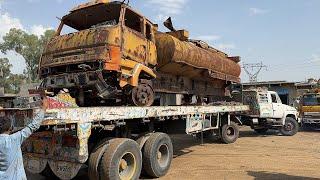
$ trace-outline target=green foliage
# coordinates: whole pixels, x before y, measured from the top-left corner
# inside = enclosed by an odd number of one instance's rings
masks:
[[[0,82],[2,82],[4,78],[10,77],[9,76],[11,72],[10,69],[12,66],[9,61],[9,59],[5,58],[0,58],[0,75],[1,79]]]
[[[53,36],[55,32],[55,31],[51,30],[47,30],[41,37],[39,37],[33,34],[30,34],[22,30],[13,28],[3,37],[3,43],[0,43],[0,51],[5,54],[9,51],[14,51],[22,56],[25,60],[26,65],[25,74],[26,75],[29,82],[37,82],[38,80],[38,76],[37,74],[38,70],[38,66],[41,56],[41,55],[46,44]]]
[[[20,86],[23,82],[25,80],[25,76],[24,75],[20,75],[12,74],[10,69],[12,66],[7,58],[0,58],[0,86],[5,88],[5,93],[18,93],[20,90]]]

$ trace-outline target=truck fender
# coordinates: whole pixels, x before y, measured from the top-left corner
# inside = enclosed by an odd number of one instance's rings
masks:
[[[285,125],[285,122],[287,117],[291,117],[295,119],[295,121],[296,119],[298,123],[298,119],[297,115],[293,114],[288,113],[290,114],[285,114],[282,119],[282,124]]]
[[[125,60],[123,60],[121,64],[122,68],[122,76],[123,74],[125,78],[122,78],[120,82],[120,86],[123,87],[127,85],[128,84],[134,87],[138,86],[140,78],[141,73],[145,73],[146,75],[150,76],[150,79],[153,79],[157,77],[153,70],[153,69],[150,68],[140,63],[127,59]]]
[[[132,71],[132,76],[130,82],[131,85],[134,86],[138,86],[139,81],[139,77],[142,72],[146,73],[148,75],[153,79],[156,78],[156,74],[153,71],[153,70],[141,64],[136,64],[133,70]]]

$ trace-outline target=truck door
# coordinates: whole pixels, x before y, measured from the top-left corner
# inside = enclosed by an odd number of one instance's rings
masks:
[[[271,94],[270,92],[270,97],[272,102],[273,114],[273,118],[282,118],[283,116],[283,111],[282,106],[283,108],[281,100],[277,93],[272,92]]]
[[[154,29],[152,24],[146,20],[145,21],[145,36],[147,40],[147,59],[146,64],[150,64],[154,66],[155,65],[157,64],[157,54],[155,42],[155,38]]]
[[[259,109],[260,114],[260,118],[269,118],[273,116],[273,111],[271,100],[269,100],[270,98],[268,97],[268,93],[266,92],[258,92],[258,104],[257,108]]]
[[[144,64],[146,62],[147,56],[147,44],[148,44],[144,34],[144,21],[143,17],[142,17],[133,11],[127,8],[125,10],[123,29],[123,33],[122,38],[123,38],[123,42],[122,46],[124,55],[130,59]]]

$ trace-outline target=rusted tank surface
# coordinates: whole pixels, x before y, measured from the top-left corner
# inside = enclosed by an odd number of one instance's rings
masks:
[[[184,76],[188,76],[192,78],[203,78],[204,74],[197,71],[194,73],[191,71],[186,72],[186,66],[191,66],[197,69],[206,70],[217,74],[216,78],[225,80],[230,81],[238,82],[240,81],[239,77],[241,72],[241,68],[239,64],[234,60],[223,53],[210,47],[201,47],[194,42],[188,41],[182,41],[171,35],[166,33],[157,33],[156,38],[156,43],[158,54],[158,68],[161,72]]]

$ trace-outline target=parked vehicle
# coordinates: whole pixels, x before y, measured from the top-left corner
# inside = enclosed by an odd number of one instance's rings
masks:
[[[214,105],[188,106],[163,106],[141,107],[75,107],[75,100],[65,93],[56,97],[49,97],[49,107],[55,108],[47,112],[46,119],[42,125],[41,129],[30,137],[23,146],[25,168],[32,173],[39,173],[45,176],[49,176],[53,174],[61,179],[71,179],[76,176],[82,165],[89,165],[89,179],[111,179],[115,177],[133,179],[138,178],[142,169],[152,177],[160,177],[165,175],[169,170],[173,154],[173,146],[168,132],[178,133],[181,128],[188,134],[200,137],[204,137],[216,135],[223,143],[235,143],[239,136],[239,125],[250,125],[257,133],[263,133],[270,129],[279,129],[283,135],[292,136],[298,132],[297,112],[294,108],[282,104],[277,93],[271,91],[249,90],[243,92],[244,105],[239,103]],[[6,115],[6,113],[21,115],[32,115],[32,109],[20,109],[0,109],[0,115]],[[22,118],[17,118],[17,124],[22,125],[27,123]]]
[[[225,100],[229,86],[240,81],[240,57],[230,57],[200,41],[190,40],[187,31],[174,29],[170,19],[164,24],[172,31],[166,33],[158,32],[157,26],[122,2],[110,2],[106,0],[97,0],[78,6],[62,19],[56,35],[48,44],[42,56],[40,64],[41,90],[52,92],[54,97],[48,97],[51,109],[46,113],[46,118],[38,132],[34,133],[23,145],[25,168],[32,173],[41,174],[47,177],[57,177],[61,179],[73,179],[83,165],[88,165],[89,180],[138,179],[142,170],[152,177],[158,178],[166,175],[170,167],[173,155],[173,144],[168,134],[173,131],[177,133],[182,127],[187,134],[198,136],[217,135],[221,141],[228,144],[236,142],[239,136],[239,125],[249,125],[258,132],[264,132],[271,128],[277,128],[285,135],[294,135],[297,131],[297,111],[281,103],[279,96],[274,92],[257,90],[243,91],[243,103],[225,102],[215,105],[216,99]],[[29,105],[24,109],[0,109],[0,116],[23,114],[31,118],[33,110]],[[67,25],[77,31],[62,36],[62,29]],[[21,126],[26,125],[27,118],[17,118],[17,125]],[[196,95],[196,104],[191,103]],[[28,101],[20,101],[19,106]],[[131,108],[128,104],[136,105]]]
[[[251,90],[243,90],[243,103],[250,106],[250,111],[246,112],[242,118],[243,124],[248,125],[258,133],[266,133],[270,129],[279,129],[282,134],[285,135],[290,136],[294,135],[298,132],[299,128],[298,117],[298,111],[293,107],[283,104],[279,96],[276,92],[264,90],[265,89],[255,89]]]
[[[135,11],[128,5],[122,2],[103,0],[96,0],[79,6],[71,10],[69,14],[63,17],[54,37],[49,42],[42,55],[39,71],[40,77],[43,81],[41,87],[56,94],[63,88],[68,88],[72,96],[77,99],[77,103],[84,107],[102,105],[106,106],[123,105],[149,106],[154,105],[177,105],[175,101],[166,101],[164,99],[182,97],[186,105],[193,95],[199,96],[201,101],[204,97],[210,102],[228,95],[227,87],[233,83],[239,83],[241,69],[239,63],[241,57],[231,57],[202,41],[189,39],[189,32],[185,30],[174,30],[170,18],[165,24],[171,31],[164,33],[158,31],[158,25],[154,24],[145,17]],[[73,33],[63,34],[63,30],[73,28]]]
[[[315,128],[319,128],[320,126],[320,92],[318,89],[311,92],[304,94],[300,100],[300,105],[299,110],[300,108],[300,114],[302,126],[305,129]]]

